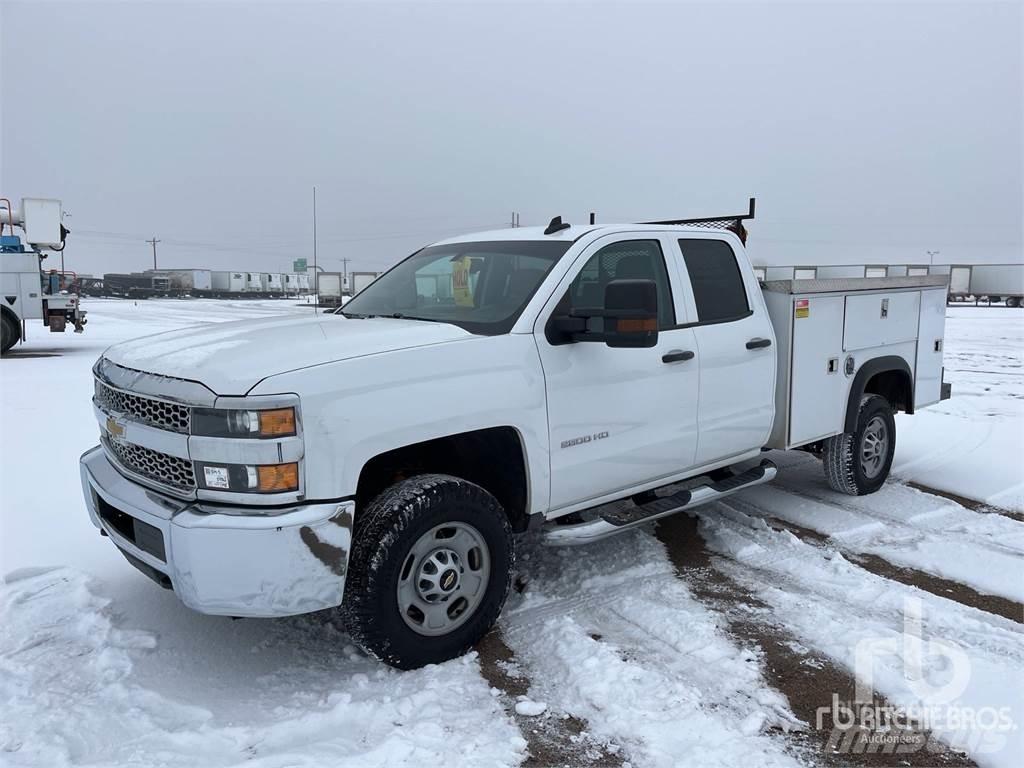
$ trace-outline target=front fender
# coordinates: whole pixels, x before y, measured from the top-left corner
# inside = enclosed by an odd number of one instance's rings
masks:
[[[354,497],[362,467],[375,456],[404,446],[454,434],[498,426],[511,426],[519,432],[525,449],[531,511],[547,509],[550,488],[547,420],[544,381],[534,337],[525,333],[477,337],[430,346],[384,352],[280,374],[264,379],[250,394],[293,392],[299,395],[304,421],[307,496],[311,499]]]

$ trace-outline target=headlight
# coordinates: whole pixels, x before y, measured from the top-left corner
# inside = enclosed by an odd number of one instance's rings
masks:
[[[271,493],[297,491],[299,487],[298,464],[294,462],[272,465],[248,465],[196,462],[197,475],[201,487],[208,490],[254,493]]]
[[[194,408],[192,414],[192,434],[201,436],[224,437],[274,438],[293,436],[297,434],[295,409],[290,407],[265,410],[201,408]]]

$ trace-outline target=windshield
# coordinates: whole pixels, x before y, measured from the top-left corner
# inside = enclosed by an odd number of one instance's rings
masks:
[[[572,244],[567,242],[520,241],[490,241],[431,246],[413,254],[369,285],[349,301],[340,312],[347,317],[385,316],[453,323],[472,333],[492,335],[509,332],[520,314],[552,267]]]

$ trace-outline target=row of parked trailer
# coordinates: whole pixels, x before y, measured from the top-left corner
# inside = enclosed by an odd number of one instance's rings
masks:
[[[310,292],[310,277],[303,273],[279,273],[193,269],[159,269],[133,273],[105,273],[102,278],[82,279],[81,290],[85,295],[133,298],[170,297],[192,296],[197,297],[235,297],[268,298],[303,295]]]

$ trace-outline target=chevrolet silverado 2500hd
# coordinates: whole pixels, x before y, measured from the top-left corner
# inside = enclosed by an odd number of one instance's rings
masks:
[[[732,231],[664,224],[569,227],[555,219],[547,229],[524,228],[458,237],[421,249],[373,282],[338,312],[213,325],[145,337],[107,349],[95,366],[94,406],[102,442],[80,459],[83,488],[91,520],[135,566],[200,612],[249,617],[279,616],[337,608],[354,638],[375,656],[403,669],[450,658],[470,648],[496,621],[510,587],[516,534],[535,529],[553,545],[582,544],[773,479],[776,470],[762,450],[803,448],[822,456],[828,481],[839,492],[864,495],[879,488],[889,472],[895,443],[894,410],[910,412],[949,395],[941,379],[946,280],[926,277],[758,282],[739,238]]]

